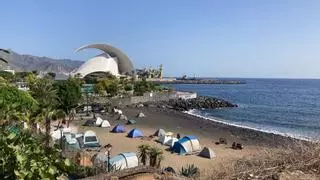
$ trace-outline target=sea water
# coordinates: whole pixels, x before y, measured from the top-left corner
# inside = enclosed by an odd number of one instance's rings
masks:
[[[289,136],[302,139],[315,140],[320,140],[320,80],[304,79],[238,79],[245,80],[247,84],[237,84],[233,85],[227,84],[183,84],[169,85],[177,90],[197,92],[200,95],[211,96],[230,101],[240,106],[236,108],[205,109],[199,110],[192,110],[187,113],[195,115],[228,124],[257,130]]]

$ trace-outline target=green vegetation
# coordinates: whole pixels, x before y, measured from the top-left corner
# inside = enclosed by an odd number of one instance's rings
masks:
[[[150,166],[160,168],[162,160],[164,159],[163,155],[163,151],[160,149],[156,147],[151,147],[151,146],[147,144],[143,144],[139,146],[138,147],[138,155],[140,160],[143,165],[146,165],[147,163],[148,158],[149,160],[149,164]]]
[[[200,175],[200,171],[198,167],[197,167],[193,164],[191,165],[187,165],[186,167],[182,167],[180,171],[180,175],[191,178],[198,177]]]

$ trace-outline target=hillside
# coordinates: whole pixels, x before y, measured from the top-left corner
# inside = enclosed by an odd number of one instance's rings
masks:
[[[68,59],[55,59],[47,57],[42,57],[30,55],[22,55],[17,53],[13,51],[10,51],[10,56],[6,55],[9,65],[13,70],[18,71],[35,71],[33,70],[44,72],[53,72],[57,74],[65,74],[69,73],[74,69],[80,66],[83,62],[81,61],[72,60]],[[2,57],[5,57],[4,53],[6,52],[0,52],[1,53],[2,53]]]

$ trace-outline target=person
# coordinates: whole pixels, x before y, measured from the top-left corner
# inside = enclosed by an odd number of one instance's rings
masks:
[[[177,139],[180,139],[180,135],[181,134],[177,133]]]

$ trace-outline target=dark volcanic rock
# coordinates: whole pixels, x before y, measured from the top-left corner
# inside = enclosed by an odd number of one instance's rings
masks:
[[[148,107],[155,107],[173,109],[180,111],[186,111],[192,109],[203,109],[201,108],[209,109],[227,107],[237,107],[237,105],[235,105],[227,101],[211,97],[201,96],[198,97],[194,99],[190,99],[184,100],[186,99],[170,99],[169,101],[165,101],[151,102],[143,103]]]

